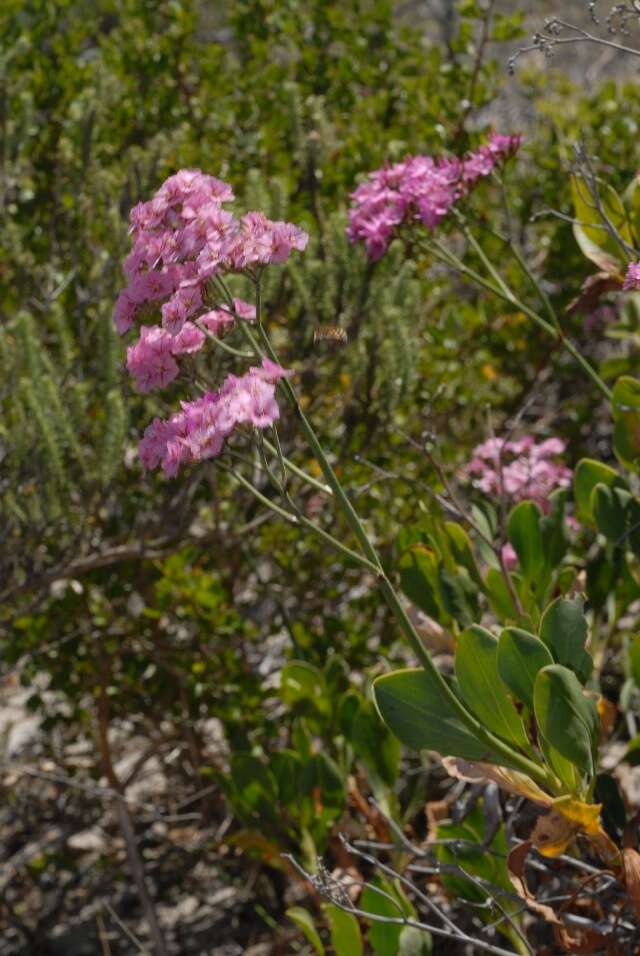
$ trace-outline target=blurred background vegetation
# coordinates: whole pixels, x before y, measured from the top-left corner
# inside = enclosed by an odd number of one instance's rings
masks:
[[[608,448],[608,424],[593,417],[588,391],[575,368],[517,316],[437,268],[396,250],[374,267],[344,237],[349,195],[364,172],[411,152],[460,152],[480,142],[488,129],[524,133],[525,145],[508,178],[524,250],[559,308],[571,302],[588,271],[566,223],[541,211],[570,212],[568,179],[574,141],[584,138],[602,173],[621,188],[636,169],[640,103],[637,79],[608,58],[546,63],[527,58],[509,79],[505,63],[524,33],[525,4],[498,5],[488,23],[482,2],[394,3],[389,0],[169,0],[5,0],[0,11],[0,530],[0,635],[3,885],[0,954],[97,954],[107,924],[112,954],[133,952],[106,905],[144,941],[146,932],[107,783],[127,793],[149,883],[172,953],[303,953],[306,943],[284,911],[306,893],[279,854],[288,849],[311,865],[318,852],[343,865],[335,833],[366,830],[369,794],[405,821],[437,794],[442,774],[424,758],[398,789],[399,749],[383,733],[366,694],[382,658],[404,655],[371,582],[300,532],[281,525],[204,463],[177,482],[142,473],[134,449],[145,424],[179,393],[142,397],[132,391],[122,368],[124,349],[110,322],[127,248],[128,210],[180,167],[197,166],[232,183],[241,205],[304,225],[312,237],[307,253],[271,275],[264,295],[267,320],[287,364],[296,367],[307,408],[390,563],[397,531],[420,515],[425,484],[438,491],[439,479],[411,443],[435,435],[448,467],[455,469],[489,430],[526,406],[524,419],[570,438],[572,457]],[[579,312],[566,319],[571,333],[609,378],[636,367],[637,314],[630,308],[605,346]],[[314,342],[314,329],[325,324],[343,326],[350,340],[342,348]],[[480,222],[502,203],[500,191],[486,184],[473,200]],[[329,527],[338,519],[311,496],[304,505]],[[293,427],[284,417],[283,438],[291,457],[300,459]]]

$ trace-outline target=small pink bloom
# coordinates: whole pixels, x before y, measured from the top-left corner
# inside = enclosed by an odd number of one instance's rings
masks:
[[[629,264],[625,277],[623,287],[624,291],[632,291],[640,289],[640,262],[636,263]]]
[[[511,570],[517,566],[518,562],[517,554],[511,544],[508,542],[502,546],[501,553],[502,560],[507,570]]]
[[[120,293],[116,302],[113,315],[114,323],[119,334],[124,335],[133,325],[137,307],[130,295],[128,289],[124,289]]]

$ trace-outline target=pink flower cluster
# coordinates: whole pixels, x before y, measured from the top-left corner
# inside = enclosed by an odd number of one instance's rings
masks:
[[[488,143],[462,158],[454,157],[435,158],[423,155],[409,156],[403,161],[370,173],[367,180],[358,187],[351,196],[353,203],[349,216],[348,237],[353,242],[360,240],[365,242],[369,257],[375,261],[384,255],[399,226],[403,224],[418,222],[432,231],[445,216],[451,208],[480,178],[488,176],[498,164],[510,158],[521,145],[520,135],[505,136],[493,134]]]
[[[526,436],[520,439],[511,441],[493,438],[476,447],[471,461],[464,470],[472,479],[476,487],[488,495],[500,496],[503,492],[510,501],[517,502],[527,499],[536,502],[544,512],[548,512],[548,498],[553,490],[570,486],[573,472],[557,459],[565,452],[565,442],[558,438],[550,438],[538,443],[533,436]]]
[[[623,290],[630,291],[640,290],[640,262],[636,263],[633,263],[628,266],[623,285]]]
[[[144,314],[161,306],[162,325],[171,335],[178,335],[187,320],[202,312],[207,313],[208,282],[216,273],[239,272],[285,261],[293,249],[305,250],[309,235],[290,223],[270,220],[261,212],[250,212],[238,219],[222,207],[234,198],[231,186],[198,170],[185,169],[168,178],[150,201],[136,205],[130,215],[133,248],[123,267],[129,283],[119,296],[114,310],[114,323],[122,335]]]
[[[224,334],[235,321],[237,317],[250,321],[254,320],[256,315],[255,307],[241,300],[235,298],[233,312],[225,307],[210,311],[198,317],[197,325],[190,321],[185,322],[181,330],[175,336],[159,325],[142,326],[138,340],[127,349],[127,368],[132,376],[139,391],[146,392],[165,387],[179,375],[179,366],[174,357],[181,355],[197,353],[203,346],[207,337],[204,329],[216,336]]]
[[[201,351],[207,338],[223,336],[237,320],[252,321],[256,319],[256,307],[237,298],[222,306],[213,299],[212,277],[225,273],[243,272],[255,280],[262,266],[285,261],[293,249],[305,250],[308,234],[290,223],[270,221],[261,211],[250,212],[238,219],[222,207],[234,198],[229,185],[198,170],[183,170],[168,178],[150,201],[137,204],[130,216],[133,247],[123,266],[129,284],[119,295],[114,312],[114,323],[122,335],[138,320],[145,320],[152,315],[161,315],[162,324],[142,324],[138,340],[127,349],[127,367],[141,393],[168,385],[179,375],[178,357]],[[219,455],[228,437],[239,427],[268,428],[280,417],[275,396],[277,381],[293,374],[265,357],[261,367],[250,368],[243,376],[228,375],[220,388],[192,401],[182,402],[181,411],[166,420],[156,419],[146,430],[138,448],[146,470],[162,465],[166,475],[175,475],[182,464]]]
[[[219,389],[190,402],[183,402],[181,410],[167,420],[155,419],[146,429],[139,447],[140,456],[146,470],[153,469],[160,465],[168,476],[174,476],[183,464],[219,456],[226,440],[236,428],[245,425],[263,429],[273,424],[280,417],[275,395],[275,386],[279,380],[293,374],[265,357],[261,367],[252,367],[242,376],[229,375]]]

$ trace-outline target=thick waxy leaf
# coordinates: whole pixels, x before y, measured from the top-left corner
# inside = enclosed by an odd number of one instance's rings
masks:
[[[410,926],[407,926],[402,929],[399,939],[398,956],[430,956],[432,949],[432,941],[431,934],[425,930]]]
[[[438,562],[434,551],[422,545],[415,545],[404,552],[401,556],[398,564],[401,589],[408,599],[425,613],[436,620],[441,616],[440,608],[436,597],[438,588]]]
[[[497,658],[498,652],[498,641],[490,632],[475,624],[459,636],[455,659],[455,671],[462,695],[470,708],[488,728],[500,736],[521,746],[527,747],[527,736],[521,719],[500,677]]]
[[[457,574],[451,574],[444,567],[440,567],[438,573],[439,595],[440,604],[448,615],[454,618],[459,625],[464,627],[472,623],[479,615],[477,587],[472,581],[464,568]]]
[[[490,568],[487,572],[485,586],[487,595],[492,609],[498,618],[502,620],[517,620],[519,616],[508,588],[502,573],[494,568]]]
[[[582,776],[574,764],[569,760],[560,754],[558,750],[549,744],[541,734],[539,734],[538,743],[546,762],[550,768],[564,785],[566,789],[573,793],[580,791]]]
[[[326,682],[323,674],[313,665],[303,661],[292,661],[285,665],[281,673],[280,694],[285,703],[298,707],[302,712],[312,714],[316,712],[327,716],[331,711],[331,704],[327,692]]]
[[[637,466],[640,455],[640,381],[628,376],[622,376],[616,383],[613,390],[612,411],[615,422],[614,431],[614,448],[621,461],[629,467]]]
[[[302,907],[295,906],[287,909],[286,914],[298,927],[302,931],[309,942],[313,947],[318,956],[324,956],[325,950],[314,924],[313,918],[309,912]]]
[[[488,752],[487,748],[461,723],[454,709],[433,676],[422,669],[407,669],[384,675],[375,681],[373,688],[376,705],[382,718],[390,729],[404,745],[414,750],[433,750],[445,756],[456,756],[471,760],[485,760],[489,762],[505,762]]]
[[[358,921],[352,914],[346,912],[333,904],[324,904],[323,909],[330,929],[331,941],[336,956],[363,956],[363,944]]]
[[[436,857],[440,863],[451,864],[489,884],[511,890],[506,865],[508,849],[504,827],[500,826],[487,847],[489,835],[482,805],[476,805],[469,815],[462,822],[444,821],[437,826],[437,840],[449,841],[435,846]],[[442,884],[454,898],[478,902],[482,902],[490,892],[476,881],[472,882],[463,876],[444,872],[441,878]]]
[[[545,562],[541,523],[542,513],[537,504],[529,501],[523,501],[514,508],[509,517],[507,528],[509,540],[518,556],[519,562],[525,578],[529,582],[535,582],[543,572]]]
[[[396,919],[403,916],[414,916],[414,911],[409,901],[396,884],[376,877],[371,885],[365,887],[359,901],[359,909],[377,916]],[[397,924],[372,921],[367,934],[368,941],[375,956],[398,956],[402,926]],[[383,892],[376,892],[377,888]]]
[[[582,459],[577,465],[574,475],[574,490],[579,520],[593,523],[593,514],[591,508],[591,494],[597,484],[602,483],[608,487],[612,487],[617,484],[622,485],[622,480],[614,469],[600,462],[589,459]]]
[[[546,562],[551,569],[557,568],[565,554],[567,549],[567,537],[565,523],[565,507],[568,489],[557,489],[548,497],[548,512],[542,518],[540,523],[543,542],[543,550]]]
[[[544,667],[553,663],[552,655],[546,646],[540,639],[526,631],[516,628],[507,628],[502,631],[498,643],[497,661],[499,674],[504,682],[517,699],[533,711],[533,691],[537,673]]]
[[[397,778],[400,765],[400,746],[397,738],[381,723],[380,717],[372,703],[362,699],[353,717],[349,731],[348,738],[356,754],[366,765],[370,773],[374,773],[388,786],[392,786]]]
[[[593,666],[592,658],[585,650],[587,635],[587,622],[583,612],[583,602],[580,596],[573,599],[558,598],[546,609],[540,624],[540,638],[548,648],[556,662],[565,666],[575,672],[580,681],[584,684],[590,676]]]
[[[484,588],[484,583],[478,568],[470,538],[467,533],[461,525],[455,522],[445,522],[444,527],[448,535],[452,553],[457,563],[466,569],[470,577],[482,591]]]
[[[627,507],[631,499],[630,493],[623,489],[609,486],[599,483],[594,487],[591,497],[591,509],[597,529],[602,534],[610,541],[617,542],[623,537],[626,527]]]
[[[534,691],[534,713],[539,730],[547,742],[563,756],[574,764],[582,774],[591,776],[594,772],[594,757],[599,731],[599,720],[595,704],[584,696],[582,689],[574,673],[567,668],[556,664],[542,669],[536,679]]]
[[[572,175],[571,182],[576,222],[573,227],[575,237],[584,255],[602,269],[611,274],[619,272],[623,267],[625,260],[623,247],[611,234],[601,213],[597,207],[599,203],[606,219],[618,233],[624,241],[630,244],[633,242],[626,211],[621,199],[612,187],[605,183],[598,183],[598,202],[591,196],[583,177]]]

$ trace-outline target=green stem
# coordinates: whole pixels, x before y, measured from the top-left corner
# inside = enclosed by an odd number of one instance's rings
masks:
[[[282,460],[288,470],[295,474],[304,481],[321,492],[328,495],[332,495],[331,487],[319,481],[294,463],[286,456],[282,453]],[[263,438],[264,444],[272,454],[278,454],[277,447],[267,439]]]
[[[500,286],[495,285],[480,274],[465,264],[438,241],[434,241],[427,248],[437,258],[454,268],[462,274],[471,278],[474,282],[508,303],[526,315],[555,340],[559,342],[580,366],[598,389],[609,402],[612,398],[612,392],[596,371],[561,330],[544,319],[532,309],[518,299],[502,280]]]
[[[196,320],[195,324],[205,335],[205,336],[217,346],[235,357],[239,357],[244,359],[252,357],[251,353],[244,352],[229,345],[209,331],[206,327]]]
[[[507,766],[516,767],[551,792],[557,792],[557,785],[554,777],[545,769],[512,748],[485,728],[481,722],[468,710],[455,694],[434,664],[415,629],[382,565],[380,558],[351,502],[336,475],[312,427],[301,408],[292,386],[286,378],[280,384],[298,419],[300,425],[321,468],[326,482],[333,492],[334,497],[364,554],[376,571],[378,585],[407,642],[421,665],[431,676],[464,726],[494,754],[501,757]],[[262,324],[259,320],[257,329],[260,342],[273,361],[279,362]],[[257,316],[261,315],[257,307]]]
[[[238,471],[218,462],[217,466],[232,476],[235,480],[249,491],[266,507],[289,523],[298,526],[303,526],[351,560],[378,576],[380,572],[379,568],[361,555],[349,548],[333,536],[307,518],[296,509],[296,513],[294,514],[281,507],[262,493]]]

